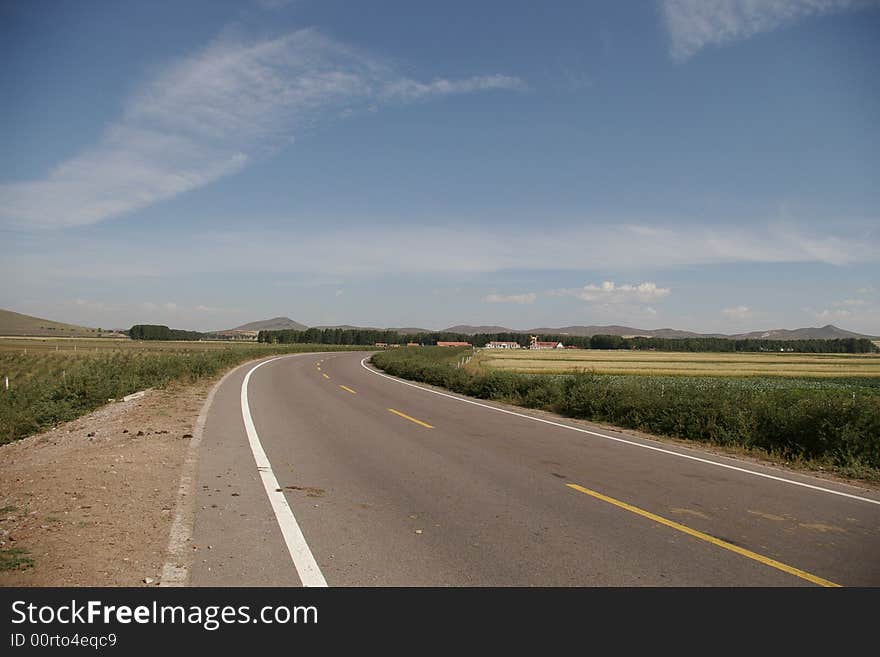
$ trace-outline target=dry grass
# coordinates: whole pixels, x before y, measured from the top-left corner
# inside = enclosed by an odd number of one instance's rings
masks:
[[[475,364],[486,369],[511,371],[535,374],[558,374],[588,371],[603,374],[662,375],[743,377],[750,376],[769,376],[811,378],[880,377],[880,356],[868,354],[801,354],[779,353],[720,353],[662,352],[615,350],[595,350],[537,351],[524,350],[504,352],[481,351]]]

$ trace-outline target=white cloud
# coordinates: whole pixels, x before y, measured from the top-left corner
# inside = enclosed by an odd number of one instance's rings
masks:
[[[335,291],[335,296],[338,297],[342,296],[344,294],[344,290],[340,289],[339,289]]]
[[[526,293],[522,294],[505,295],[497,294],[490,294],[484,297],[484,301],[491,304],[502,303],[529,304],[534,303],[537,298],[536,293]]]
[[[267,10],[274,10],[283,8],[298,3],[298,0],[255,0],[256,4]]]
[[[739,306],[728,308],[722,310],[723,315],[729,319],[736,320],[741,320],[751,318],[753,313],[749,307],[740,304]]]
[[[409,79],[403,79],[388,83],[383,88],[381,92],[382,97],[394,100],[415,101],[437,96],[495,90],[525,90],[525,84],[518,78],[502,75],[493,75],[489,76],[480,76],[462,80],[437,79],[429,83],[423,83]]]
[[[491,226],[424,225],[415,233],[404,224],[384,223],[382,232],[373,228],[382,221],[366,218],[362,227],[328,228],[320,231],[300,230],[295,222],[289,230],[216,228],[210,232],[145,235],[143,239],[46,233],[38,240],[18,241],[0,261],[0,278],[7,280],[69,280],[167,278],[197,274],[269,274],[279,281],[308,276],[296,286],[320,282],[339,290],[352,276],[390,274],[494,272],[508,270],[616,271],[629,268],[650,269],[736,263],[823,263],[839,266],[880,261],[880,241],[875,233],[831,234],[807,233],[793,225],[764,227],[750,226],[709,229],[686,225],[664,229],[622,223],[601,225],[585,221],[578,225],[558,225],[558,231],[534,233],[517,229],[501,234]],[[463,229],[469,237],[462,241]]]
[[[790,24],[802,18],[849,10],[880,6],[879,0],[661,0],[660,4],[663,20],[671,41],[671,54],[675,59],[684,60],[708,46],[718,46],[740,40]]]
[[[218,39],[203,51],[171,64],[127,100],[122,117],[107,129],[98,143],[55,167],[45,178],[28,182],[0,184],[0,223],[31,227],[53,227],[91,224],[129,213],[211,183],[240,170],[249,163],[289,143],[297,129],[343,113],[375,108],[380,103],[417,101],[439,96],[478,92],[493,89],[523,89],[520,79],[501,75],[478,76],[459,80],[440,79],[425,83],[407,78],[381,59],[307,29],[273,39],[250,42],[229,38]]]
[[[842,319],[851,317],[853,313],[849,310],[843,309],[824,309],[815,313],[816,318],[821,320]]]
[[[101,311],[107,309],[107,305],[103,302],[99,301],[88,300],[80,298],[76,298],[74,301],[75,305],[90,310],[97,311]]]
[[[667,297],[672,291],[668,288],[658,287],[654,282],[645,282],[637,284],[620,284],[610,281],[605,281],[601,285],[587,284],[581,288],[551,290],[549,294],[553,296],[572,296],[588,302],[597,302],[605,304],[612,304],[656,301]]]
[[[165,302],[167,303],[163,304],[163,308],[168,311],[173,311],[171,312],[178,310],[178,306],[176,303],[170,302]]]
[[[864,299],[842,299],[844,300],[835,301],[834,305],[838,307],[862,307],[868,305],[868,301]]]

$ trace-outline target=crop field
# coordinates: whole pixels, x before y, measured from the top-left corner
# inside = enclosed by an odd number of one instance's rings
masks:
[[[615,375],[638,375],[740,377],[847,378],[880,378],[880,354],[804,354],[782,353],[688,353],[617,350],[551,350],[543,351],[521,350],[482,350],[473,363],[489,370],[499,370],[535,374],[566,374],[580,372]]]
[[[424,347],[378,352],[371,361],[389,374],[442,387],[474,397],[500,401],[652,433],[753,452],[765,458],[836,472],[842,475],[880,481],[880,356],[773,353],[692,353],[583,350],[532,352],[527,350],[507,352],[481,351],[467,363],[471,349]]]
[[[147,341],[124,338],[78,338],[12,337],[0,337],[0,353],[11,353],[73,352],[77,353],[98,352],[127,351],[207,351],[216,350],[258,348],[269,349],[269,346],[253,341],[163,341],[159,340]]]
[[[193,381],[212,376],[245,361],[275,354],[348,350],[354,348],[325,345],[270,345],[251,342],[173,342],[102,339],[32,339],[0,338],[0,445],[86,414],[113,399],[147,388],[164,386],[174,381]]]

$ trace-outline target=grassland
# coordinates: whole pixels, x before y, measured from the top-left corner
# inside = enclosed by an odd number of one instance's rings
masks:
[[[276,354],[353,349],[326,345],[270,345],[254,343],[207,342],[144,342],[104,339],[86,340],[0,339],[0,445],[86,414],[113,399],[147,388],[165,386],[173,381],[191,381],[215,375],[237,364],[260,357]],[[5,377],[9,377],[9,389],[5,390]]]
[[[553,352],[539,356],[542,367],[536,370],[508,366],[533,361],[536,353],[513,352],[487,357],[484,351],[462,368],[459,360],[471,350],[422,347],[376,353],[372,361],[390,374],[435,385],[475,397],[496,400],[666,436],[709,443],[770,458],[875,481],[880,480],[880,375],[862,375],[862,362],[869,368],[880,359],[781,354],[782,358],[759,360],[765,354],[675,354],[665,353]],[[808,359],[809,371],[818,371],[816,363],[827,361],[832,365],[822,376],[800,374],[788,360]],[[595,364],[612,358],[612,365],[603,372]],[[769,368],[773,374],[756,376],[748,373]],[[595,358],[594,367],[584,366],[588,355]],[[838,360],[856,364],[836,368]],[[758,356],[758,363],[743,361]],[[737,363],[745,363],[747,368],[736,368]]]
[[[103,333],[108,333],[97,329],[62,323],[22,314],[11,311],[0,309],[0,336],[34,336],[57,337],[97,337]]]
[[[880,378],[880,354],[804,354],[782,353],[687,353],[618,350],[551,350],[543,351],[521,350],[481,350],[474,362],[487,369],[536,374],[567,374],[581,372],[615,375],[636,375],[744,377],[840,378]]]

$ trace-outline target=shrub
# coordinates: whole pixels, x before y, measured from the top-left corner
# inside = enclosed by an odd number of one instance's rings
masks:
[[[585,373],[559,375],[533,375],[502,371],[481,371],[455,367],[467,349],[423,348],[416,350],[395,350],[376,354],[371,361],[392,375],[442,386],[477,398],[503,400],[528,407],[556,412],[574,418],[594,420],[668,436],[760,450],[793,460],[814,460],[844,468],[870,470],[869,476],[880,476],[880,392],[873,381],[861,381],[858,395],[854,395],[851,381],[822,382],[788,379],[781,381],[703,377],[610,376]]]

